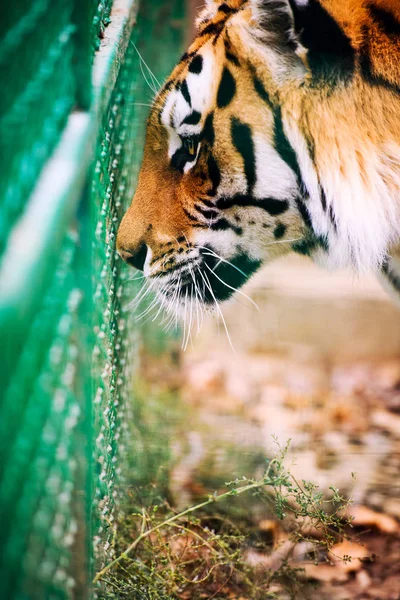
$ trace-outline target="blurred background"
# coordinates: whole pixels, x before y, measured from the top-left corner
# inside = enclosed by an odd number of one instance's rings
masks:
[[[356,278],[350,272],[325,273],[306,259],[291,255],[259,272],[244,289],[259,306],[259,313],[239,296],[222,306],[233,349],[220,319],[209,316],[182,351],[182,331],[165,333],[159,320],[141,319],[127,307],[140,290],[140,278],[115,255],[115,236],[118,224],[133,195],[142,153],[144,126],[155,78],[162,82],[193,34],[192,22],[200,3],[194,0],[167,2],[39,0],[13,3],[0,26],[0,75],[4,92],[0,104],[0,334],[1,338],[0,443],[0,592],[6,599],[83,598],[220,598],[256,600],[260,598],[399,599],[400,519],[400,313],[373,278]],[[93,574],[114,559],[145,525],[129,519],[156,504],[175,512],[225,489],[227,480],[261,477],[267,460],[276,454],[276,439],[283,447],[291,439],[285,460],[299,480],[313,481],[329,497],[332,485],[353,498],[354,528],[362,537],[352,549],[362,557],[345,570],[334,563],[315,565],[306,547],[299,553],[299,565],[308,565],[304,582],[318,584],[316,591],[290,588],[279,579],[262,597],[216,577],[209,586],[176,584],[156,596],[150,589],[168,552],[156,566],[144,555],[101,583],[91,586]],[[239,553],[244,564],[259,563],[262,578],[275,569],[267,560],[288,534],[275,512],[250,498],[213,516],[213,529],[218,516],[241,528],[244,537]],[[139,586],[144,569],[153,568],[144,588]],[[164,542],[172,549],[174,539],[166,537]],[[261,535],[267,548],[257,546]]]
[[[291,440],[286,460],[299,480],[313,481],[328,496],[333,485],[353,500],[354,528],[362,531],[361,544],[366,554],[380,557],[374,563],[356,567],[344,577],[333,568],[329,571],[321,564],[309,577],[321,583],[315,596],[298,591],[293,597],[376,599],[398,599],[399,573],[396,565],[399,555],[398,520],[400,516],[399,460],[400,422],[400,323],[398,310],[373,278],[356,278],[349,272],[326,273],[304,258],[292,256],[265,267],[243,290],[259,305],[259,313],[242,298],[230,300],[222,308],[233,346],[233,352],[221,320],[206,317],[199,333],[191,339],[185,352],[170,345],[157,355],[144,348],[139,375],[143,389],[136,396],[140,402],[152,397],[151,409],[145,411],[144,420],[157,429],[160,417],[153,404],[167,405],[167,409],[160,408],[163,422],[170,421],[171,429],[169,439],[172,457],[164,458],[169,490],[176,505],[182,507],[204,498],[206,494],[223,488],[225,481],[262,473],[266,458],[276,455],[276,438],[282,446]],[[261,527],[269,511],[261,510],[256,502],[250,500],[242,510],[255,526]],[[159,460],[149,463],[144,456],[139,462],[147,473],[153,469],[154,480],[160,480]],[[278,598],[288,598],[278,585]],[[146,456],[150,442],[142,448]]]

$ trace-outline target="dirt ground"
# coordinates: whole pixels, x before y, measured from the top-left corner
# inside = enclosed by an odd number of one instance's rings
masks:
[[[259,281],[249,290],[260,306],[261,316],[247,318],[244,307],[233,304],[225,310],[227,322],[233,335],[236,353],[232,351],[223,333],[224,328],[211,320],[174,363],[152,359],[146,363],[146,374],[150,381],[179,391],[188,415],[174,444],[175,463],[170,484],[177,506],[182,507],[196,501],[199,495],[223,485],[224,481],[243,475],[252,476],[262,471],[264,458],[274,453],[273,435],[283,444],[291,440],[287,461],[298,479],[314,481],[324,493],[333,485],[352,498],[354,546],[338,548],[344,554],[354,554],[350,565],[334,560],[316,565],[299,556],[299,564],[305,568],[305,577],[320,584],[312,598],[336,600],[400,600],[400,375],[400,316],[376,287],[363,280],[349,295],[344,290],[350,282],[331,282],[336,295],[333,301],[330,286],[311,289],[309,296],[291,291],[289,296],[271,275],[268,286],[263,288]],[[263,307],[268,315],[279,315],[266,331],[263,322]],[[263,515],[255,510],[251,519],[262,528]],[[295,270],[298,280],[302,282],[301,271]],[[249,560],[264,560],[259,556],[250,556]]]

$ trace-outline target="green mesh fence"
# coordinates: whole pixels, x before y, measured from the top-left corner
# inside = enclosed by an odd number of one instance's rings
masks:
[[[0,335],[2,341],[0,411],[0,597],[10,599],[91,598],[90,578],[94,568],[113,558],[112,537],[123,491],[125,431],[130,415],[130,373],[140,331],[125,307],[135,293],[131,273],[115,255],[115,238],[119,221],[132,196],[140,162],[146,109],[136,105],[148,102],[151,93],[145,86],[136,46],[161,80],[180,54],[184,23],[183,1],[143,3],[137,16],[138,6],[129,0],[98,3],[89,0],[17,1],[11,5],[1,24],[0,67],[3,94],[0,101]],[[101,43],[93,64],[94,90],[88,76],[92,61],[92,49],[98,39]],[[16,76],[10,77],[10,63]]]
[[[138,335],[137,327],[127,311],[123,310],[133,298],[138,286],[131,280],[133,272],[116,257],[115,242],[118,223],[132,197],[140,164],[145,121],[147,109],[139,105],[148,103],[153,93],[147,85],[148,74],[140,56],[150,64],[156,78],[163,80],[171,67],[171,61],[179,55],[184,28],[182,2],[176,0],[166,5],[161,2],[143,6],[125,55],[124,63],[104,117],[98,142],[92,189],[93,227],[96,232],[93,249],[94,271],[100,274],[95,286],[96,314],[94,353],[93,360],[95,389],[95,413],[97,438],[94,445],[94,458],[97,468],[98,478],[95,482],[94,502],[97,507],[94,535],[98,566],[114,558],[113,542],[115,511],[118,506],[117,482],[121,485],[121,463],[124,457],[124,429],[131,418],[129,398],[130,390],[126,385],[129,376],[126,371],[133,362],[132,355]],[[148,42],[154,39],[163,39],[164,54],[160,61],[159,49]]]
[[[105,29],[110,22],[110,15],[113,2],[112,0],[103,0],[99,2],[92,0],[93,4],[92,29],[93,47],[96,51],[100,45],[100,41],[104,34]]]
[[[70,0],[33,0],[29,4],[21,1],[8,3],[7,11],[2,11],[0,54],[0,79],[3,83],[0,98],[0,254],[4,249],[8,234],[23,209],[25,200],[32,190],[42,167],[58,140],[74,101],[74,82],[72,65],[73,47],[71,38],[73,31],[72,14],[73,6]]]

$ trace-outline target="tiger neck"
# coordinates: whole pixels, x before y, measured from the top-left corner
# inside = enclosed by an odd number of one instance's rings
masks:
[[[400,97],[383,87],[368,85],[360,79],[355,79],[351,85],[332,90],[314,88],[309,86],[288,91],[282,104],[282,117],[285,133],[297,157],[303,185],[306,191],[304,202],[310,217],[311,235],[326,242],[324,250],[319,247],[314,251],[314,257],[330,267],[355,267],[357,271],[379,270],[388,255],[390,247],[400,241],[400,116]]]

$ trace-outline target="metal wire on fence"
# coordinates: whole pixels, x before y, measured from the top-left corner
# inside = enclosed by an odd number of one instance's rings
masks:
[[[184,23],[184,1],[142,3],[140,10],[133,0],[119,0],[94,3],[87,0],[36,0],[12,3],[0,27],[0,75],[3,90],[0,105],[0,335],[2,339],[0,413],[0,596],[9,599],[91,597],[89,582],[95,559],[99,565],[112,557],[113,526],[120,503],[124,465],[124,427],[129,420],[130,372],[138,332],[133,319],[123,309],[134,292],[127,268],[123,268],[115,252],[115,238],[119,219],[132,197],[143,144],[145,109],[136,105],[148,102],[136,46],[141,50],[161,80],[179,55]],[[162,56],[152,42],[163,43]],[[89,75],[93,63],[93,87]]]

